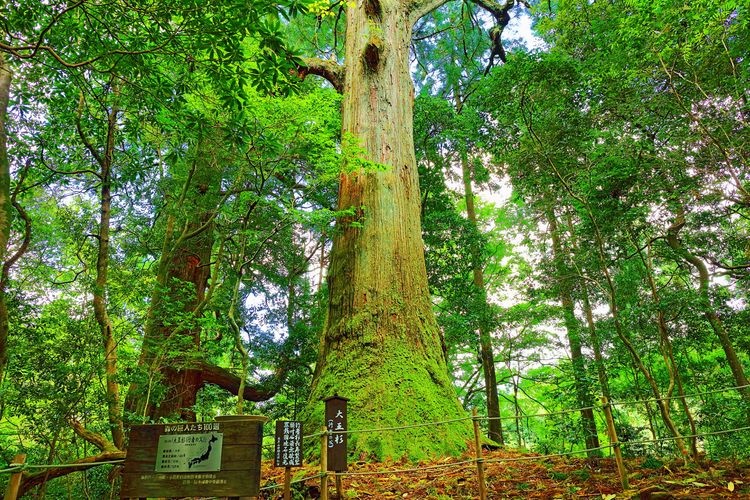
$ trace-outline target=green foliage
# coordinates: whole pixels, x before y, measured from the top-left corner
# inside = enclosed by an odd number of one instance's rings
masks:
[[[209,362],[246,376],[248,384],[279,389],[273,400],[244,407],[277,418],[301,418],[325,320],[326,288],[322,272],[335,221],[367,216],[368,206],[336,210],[336,184],[341,173],[382,171],[353,136],[339,137],[341,96],[297,75],[305,43],[327,58],[340,59],[345,3],[286,1],[279,3],[173,0],[140,5],[95,1],[75,3],[18,0],[0,9],[3,51],[14,72],[8,131],[14,191],[32,222],[32,242],[4,285],[11,330],[8,369],[0,386],[0,454],[7,463],[16,452],[28,452],[30,463],[65,462],[96,452],[69,428],[73,419],[108,438],[109,434],[102,340],[91,305],[96,276],[101,187],[100,160],[106,145],[109,112],[117,110],[112,168],[113,198],[106,298],[119,358],[117,383],[156,404],[169,393],[159,368]],[[596,2],[572,0],[535,5],[535,28],[549,44],[544,52],[509,51],[507,63],[484,76],[489,45],[474,4],[450,3],[419,20],[414,30],[417,88],[414,129],[422,199],[422,219],[429,283],[446,347],[465,406],[485,407],[478,356],[480,328],[490,331],[504,418],[507,442],[543,453],[583,449],[579,414],[528,417],[575,408],[577,379],[618,401],[649,400],[654,395],[623,339],[630,341],[661,393],[675,397],[679,377],[699,433],[746,426],[748,405],[734,392],[713,392],[736,385],[706,310],[716,312],[745,368],[750,370],[748,159],[747,90],[750,86],[750,17],[746,6],[721,0]],[[377,352],[347,353],[336,380],[321,380],[318,393],[334,387],[366,393],[368,404],[353,411],[380,426],[422,421],[446,414],[428,394],[398,394],[415,402],[409,414],[392,411],[383,395],[405,381],[431,386],[435,374],[410,366],[409,353],[395,348],[394,359],[380,359]],[[462,448],[467,429],[458,425],[432,435],[387,433],[352,439],[351,453],[381,458],[405,448],[411,460]],[[674,446],[626,444],[669,434],[654,405],[642,402],[616,411],[617,430],[628,454],[647,457],[642,467],[659,467]],[[205,230],[210,270],[205,305],[190,279],[161,279],[182,234],[202,217],[212,220]],[[110,496],[104,466],[47,486],[47,497]],[[709,458],[746,457],[750,448],[746,434],[732,433],[705,438],[700,445]],[[236,410],[237,397],[215,386],[205,386],[193,409],[201,420]],[[478,193],[512,186],[513,196],[503,206],[476,195],[477,224],[470,223],[461,184],[464,164]],[[558,302],[566,285],[574,303],[572,319],[583,343],[584,367],[571,363],[561,332],[570,318]],[[145,367],[140,358],[150,313],[169,334],[156,344],[157,363]],[[351,367],[377,371],[378,383],[370,388],[343,375]],[[691,433],[689,418],[676,398],[670,408],[679,431]],[[551,247],[549,220],[556,221],[562,253],[557,263]],[[701,284],[689,254],[707,263],[708,281]],[[599,348],[609,385],[601,385],[593,356]],[[679,251],[666,240],[680,216]],[[21,240],[23,220],[12,220],[12,245]],[[474,284],[474,269],[484,270],[485,289]],[[423,438],[437,442],[429,452],[417,445]],[[283,366],[283,384],[272,375]]]

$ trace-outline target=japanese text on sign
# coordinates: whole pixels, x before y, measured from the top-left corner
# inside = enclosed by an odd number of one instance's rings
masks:
[[[328,471],[342,472],[347,470],[347,399],[337,396],[325,399],[325,410],[326,426],[328,433],[327,440],[328,462]]]
[[[301,422],[295,421],[277,421],[276,425],[275,442],[275,460],[274,465],[277,467],[298,467],[302,466],[302,426]]]

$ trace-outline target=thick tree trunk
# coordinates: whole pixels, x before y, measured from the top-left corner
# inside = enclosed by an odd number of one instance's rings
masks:
[[[135,412],[155,420],[164,417],[178,417],[183,420],[194,420],[195,416],[192,410],[201,381],[201,373],[199,367],[199,330],[191,317],[204,296],[208,275],[212,244],[212,232],[210,227],[203,227],[199,219],[186,225],[184,234],[198,233],[188,238],[179,237],[167,254],[163,256],[145,327],[145,334],[139,366],[153,375],[158,374],[158,380],[152,380],[145,395],[141,393]],[[161,398],[153,398],[154,389],[160,385],[164,392]]]
[[[564,261],[562,245],[555,215],[552,209],[548,208],[546,216],[550,229],[555,270],[557,275],[559,295],[563,310],[565,327],[570,351],[578,406],[581,408],[581,420],[584,437],[588,456],[592,457],[601,455],[597,429],[593,410],[594,402],[586,376],[586,362],[582,352],[582,346],[580,334],[580,325],[575,316],[575,309],[572,294],[572,277]]]
[[[448,373],[429,296],[420,226],[420,200],[412,132],[413,88],[409,72],[409,49],[413,16],[404,4],[369,0],[347,10],[346,63],[342,124],[344,140],[356,140],[367,161],[379,163],[383,168],[364,168],[352,157],[340,178],[339,209],[353,209],[357,214],[339,220],[330,258],[328,316],[312,387],[311,402],[307,410],[310,420],[322,418],[322,398],[338,394],[349,399],[349,420],[352,428],[393,426],[445,420],[464,416]],[[462,422],[372,435],[350,436],[350,452],[372,453],[379,457],[422,456],[438,453],[454,453],[463,448],[471,434],[469,424]]]
[[[195,158],[180,195],[167,218],[164,241],[156,278],[156,285],[153,291],[144,329],[144,337],[139,364],[142,376],[148,381],[131,387],[126,404],[127,409],[143,418],[158,419],[164,417],[194,420],[193,406],[202,383],[199,328],[196,323],[208,282],[213,241],[213,219],[219,198],[218,193],[220,178],[213,166],[217,160],[202,142],[195,152]]]

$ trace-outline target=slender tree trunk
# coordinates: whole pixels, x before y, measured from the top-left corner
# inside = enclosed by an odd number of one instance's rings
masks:
[[[0,53],[0,265],[5,265],[8,249],[13,209],[11,201],[10,184],[11,178],[8,151],[7,125],[8,121],[8,107],[12,77],[12,73],[3,53]],[[5,282],[0,289],[0,387],[2,384],[8,360],[8,346],[9,322],[8,311],[6,301]]]
[[[669,387],[666,393],[666,397],[671,398],[675,387],[677,386],[682,408],[690,427],[692,436],[689,440],[690,445],[691,455],[696,460],[698,454],[697,445],[697,430],[695,422],[686,400],[680,377],[679,368],[675,360],[664,309],[654,277],[653,266],[651,261],[650,254],[645,255],[638,245],[634,245],[639,249],[639,253],[645,269],[653,302],[657,307],[657,327],[659,332],[660,344],[660,350],[664,359],[669,377]]]
[[[649,402],[642,403],[646,413],[650,433],[653,440],[658,440],[658,433],[656,432],[655,417]],[[639,381],[639,371],[635,365],[631,365],[631,369],[633,373],[633,385],[635,389],[635,401],[640,401],[644,399],[641,395],[642,391]]]
[[[586,449],[591,450],[586,453],[591,457],[601,455],[597,429],[593,410],[594,402],[587,380],[585,359],[583,355],[580,334],[580,325],[575,316],[575,310],[572,295],[572,274],[565,264],[560,236],[556,218],[552,209],[548,208],[546,215],[550,230],[550,236],[552,241],[553,259],[557,276],[559,295],[563,310],[565,327],[570,351],[578,406],[581,408],[581,420]]]
[[[581,302],[582,307],[590,340],[594,355],[594,363],[597,371],[597,375],[602,395],[610,401],[612,400],[609,388],[609,383],[601,343],[594,318],[590,298],[589,290],[586,278],[576,265]],[[577,241],[574,232],[571,235],[571,243],[575,253],[579,250]],[[567,222],[569,228],[574,228],[571,216],[568,213]]]
[[[594,319],[589,296],[589,291],[584,278],[580,276],[580,281],[582,306],[590,339],[591,339],[598,379],[602,395],[611,401],[611,396],[607,372],[600,340]]]
[[[354,210],[354,216],[339,219],[330,259],[328,314],[307,411],[308,418],[320,422],[323,398],[337,394],[349,399],[349,419],[362,428],[440,421],[464,416],[450,380],[429,295],[420,222],[420,197],[412,134],[413,89],[409,69],[409,50],[415,11],[423,3],[367,0],[348,9],[342,128],[345,141],[355,141],[364,152],[359,159],[350,157],[340,179],[338,208]],[[466,421],[390,433],[350,441],[350,452],[372,453],[379,457],[422,456],[463,450],[472,430]],[[377,163],[381,168],[362,168],[361,160]]]
[[[663,399],[657,383],[650,371],[643,361],[628,335],[623,328],[620,319],[617,291],[608,266],[609,265],[605,248],[605,243],[596,218],[588,202],[574,192],[572,188],[560,174],[553,162],[547,158],[569,195],[584,207],[588,218],[593,226],[593,230],[595,251],[598,258],[600,270],[604,276],[606,284],[607,297],[614,328],[617,335],[630,355],[635,365],[647,381],[657,402],[663,421],[675,439],[675,443],[684,458],[688,456],[682,437],[672,419],[668,402]]]
[[[619,307],[617,303],[615,287],[604,259],[603,244],[599,235],[597,233],[597,244],[600,254],[600,263],[607,282],[609,294],[609,299],[610,313],[613,320],[615,331],[629,353],[635,365],[644,377],[657,401],[657,405],[663,420],[667,428],[675,439],[675,444],[683,457],[687,457],[687,451],[680,433],[677,428],[671,416],[669,404],[669,401],[664,399],[658,386],[651,372],[645,364],[629,337],[625,332],[620,322]]]
[[[472,269],[474,286],[477,293],[475,306],[483,311],[481,315],[479,327],[479,338],[480,354],[485,386],[485,394],[487,403],[488,425],[488,438],[500,444],[504,443],[500,414],[494,354],[490,332],[487,319],[489,306],[487,298],[483,269],[481,265],[481,250],[475,240],[471,250],[473,264]],[[479,231],[474,201],[472,174],[465,151],[461,156],[462,175],[464,187],[464,196],[466,204],[467,217],[475,231]]]
[[[698,273],[698,278],[700,306],[704,316],[711,326],[721,345],[741,396],[745,401],[750,406],[750,390],[743,366],[733,346],[729,335],[722,321],[711,303],[709,292],[709,275],[708,270],[703,260],[686,249],[679,238],[679,234],[685,223],[685,217],[684,210],[680,210],[673,223],[669,228],[667,234],[667,242],[677,255],[693,266]],[[750,422],[750,408],[747,417]]]
[[[519,383],[516,375],[512,375],[513,392],[514,410],[517,437],[518,443],[518,447],[521,448],[524,446],[524,442],[522,433],[521,418],[521,411],[519,403],[518,392]]]
[[[93,307],[96,320],[100,330],[104,352],[105,375],[109,425],[114,445],[121,450],[124,445],[124,436],[120,390],[117,380],[117,348],[112,325],[107,310],[107,298],[110,239],[110,230],[112,191],[112,170],[114,158],[115,139],[119,109],[116,102],[118,93],[115,86],[113,93],[115,101],[108,112],[107,121],[107,132],[103,154],[98,153],[91,142],[87,140],[80,125],[80,107],[77,125],[80,136],[99,164],[100,196],[100,213],[95,282],[93,290]],[[84,103],[83,93],[81,95],[81,108]]]

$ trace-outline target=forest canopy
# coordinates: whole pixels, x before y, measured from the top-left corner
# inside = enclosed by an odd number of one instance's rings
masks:
[[[748,458],[748,430],[697,438],[750,425],[750,165],[750,20],[747,7],[733,1],[467,0],[354,1],[172,0],[155,2],[15,0],[0,9],[0,456],[7,466],[21,452],[34,464],[92,463],[124,458],[130,424],[209,420],[218,415],[257,414],[322,426],[322,399],[337,393],[350,399],[351,426],[362,429],[456,419],[478,409],[489,442],[541,452],[576,450],[596,456],[605,425],[591,410],[601,399],[639,404],[618,407],[615,415],[622,440],[654,442],[629,448],[634,455]],[[434,430],[350,440],[350,456],[365,459],[415,459],[461,453],[472,433],[462,421]],[[94,498],[109,493],[112,465],[73,473],[65,467],[25,475],[22,490],[46,494],[92,488]],[[79,478],[70,483],[46,481],[60,476]]]

